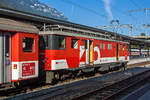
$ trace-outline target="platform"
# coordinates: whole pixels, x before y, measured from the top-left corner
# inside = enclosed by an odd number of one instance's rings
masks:
[[[150,61],[150,57],[145,57],[143,58],[139,58],[128,60],[130,61],[126,64],[129,65],[139,63]]]

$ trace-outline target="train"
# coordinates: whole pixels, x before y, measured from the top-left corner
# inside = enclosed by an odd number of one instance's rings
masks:
[[[149,49],[141,49],[137,48],[134,48],[130,49],[130,59],[140,58],[144,57],[148,57],[150,54]]]
[[[107,71],[112,69],[116,67],[125,67],[129,59],[129,51],[128,42],[120,41],[118,40],[105,38],[105,36],[99,32],[95,32],[87,29],[74,28],[73,26],[58,25],[51,24],[53,25],[48,25],[39,30],[36,26],[30,24],[23,21],[18,21],[7,18],[0,18],[0,85],[11,83],[13,86],[17,86],[23,83],[27,83],[33,80],[44,80],[45,83],[51,83],[55,80],[64,78],[65,76],[70,74],[75,76],[80,73],[85,73],[97,70],[102,71]]]

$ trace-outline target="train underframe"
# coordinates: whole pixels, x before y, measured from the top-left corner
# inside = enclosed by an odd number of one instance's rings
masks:
[[[40,77],[29,80],[22,80],[14,82],[12,82],[8,84],[2,84],[1,87],[9,87],[7,86],[19,87],[28,85],[38,82],[39,84],[42,83],[51,84],[55,84],[59,81],[62,81],[66,79],[67,78],[77,78],[79,76],[84,74],[85,75],[93,75],[97,72],[103,73],[110,72],[110,71],[122,69],[125,70],[127,66],[127,62],[121,62],[116,63],[108,63],[106,64],[92,65],[76,68],[70,69],[64,69],[51,71],[47,70],[43,72],[44,71],[41,71],[39,76]]]
[[[92,65],[78,68],[68,69],[56,70],[52,71],[48,70],[45,71],[45,83],[48,84],[52,84],[56,82],[56,81],[63,80],[68,77],[73,78],[75,78],[79,75],[84,74],[88,74],[86,75],[91,74],[95,74],[97,72],[101,72],[101,73],[105,72],[109,72],[110,71],[122,69],[125,70],[127,66],[127,62],[119,62],[117,63],[110,63],[106,64]]]

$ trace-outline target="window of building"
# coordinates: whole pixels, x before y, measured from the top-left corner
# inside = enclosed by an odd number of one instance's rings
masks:
[[[78,40],[76,39],[71,39],[71,48],[78,49]]]
[[[34,39],[32,38],[26,37],[24,38],[23,39],[23,52],[33,52],[34,50]]]

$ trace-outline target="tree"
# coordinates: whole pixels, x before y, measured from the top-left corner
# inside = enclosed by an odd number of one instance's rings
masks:
[[[146,36],[146,34],[145,33],[141,33],[141,36]]]

